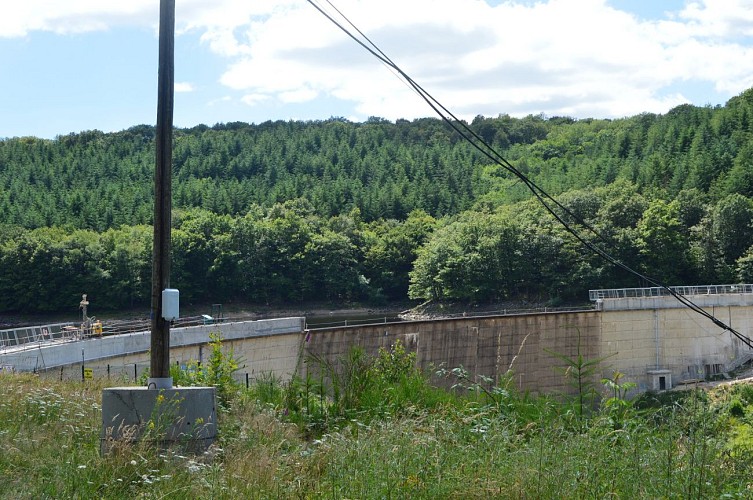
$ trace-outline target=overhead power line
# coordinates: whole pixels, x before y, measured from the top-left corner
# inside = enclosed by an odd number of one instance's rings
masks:
[[[329,0],[325,0],[331,9],[359,35],[357,36],[336,19],[315,0],[307,0],[312,6],[343,32],[394,72],[421,98],[457,133],[482,154],[514,176],[529,189],[546,210],[569,233],[586,248],[603,259],[654,286],[665,290],[683,305],[708,319],[718,327],[729,332],[752,349],[753,342],[750,338],[728,325],[700,307],[687,297],[655,279],[643,274],[621,262],[600,247],[588,241],[559,214],[553,207],[557,207],[564,214],[583,228],[594,235],[603,243],[608,243],[601,234],[521,172],[492,146],[417,83],[394,62]]]

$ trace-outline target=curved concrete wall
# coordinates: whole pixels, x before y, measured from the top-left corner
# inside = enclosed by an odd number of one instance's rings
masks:
[[[625,373],[625,381],[636,382],[639,390],[660,389],[660,381],[667,387],[728,371],[753,357],[753,351],[741,341],[703,317],[685,308],[675,307],[662,297],[630,308],[610,306],[597,311],[559,312],[407,322],[334,328],[304,331],[304,318],[291,318],[195,327],[173,331],[171,361],[178,364],[206,359],[210,331],[219,330],[241,365],[239,375],[254,378],[269,374],[287,380],[295,374],[317,373],[315,363],[303,363],[309,355],[335,363],[346,356],[352,346],[361,346],[368,355],[376,355],[380,348],[388,348],[399,339],[410,350],[416,352],[419,365],[424,369],[465,367],[471,374],[480,374],[496,379],[511,371],[520,390],[548,392],[569,390],[568,379],[561,373],[567,364],[555,354],[575,359],[579,351],[585,359],[604,358],[598,378],[611,376],[614,370]],[[13,365],[18,369],[42,371],[59,368],[60,376],[81,377],[81,354],[84,349],[85,366],[94,370],[96,376],[123,374],[133,381],[148,365],[149,334],[142,333],[87,341],[56,347],[40,346],[16,352],[0,351],[0,364]],[[753,309],[749,298],[717,296],[717,305],[707,306],[707,310],[748,337],[753,334]],[[436,380],[451,386],[452,380]]]
[[[381,347],[387,349],[399,339],[408,350],[416,352],[418,365],[425,370],[434,370],[441,366],[450,369],[462,366],[472,374],[480,374],[496,380],[510,370],[513,374],[516,385],[522,390],[551,392],[570,390],[566,377],[555,368],[565,364],[552,353],[573,357],[577,355],[579,338],[581,354],[590,359],[599,355],[599,313],[592,311],[569,313],[546,313],[506,316],[463,318],[329,329],[312,331],[308,342],[305,347],[306,353],[334,362],[346,356],[353,345],[361,346],[367,354],[375,355]],[[441,384],[452,385],[454,380],[437,380]],[[316,367],[308,363],[305,368],[316,372]]]
[[[96,368],[111,364],[144,362],[149,360],[150,332],[134,333],[92,338],[80,341],[58,341],[28,344],[0,351],[0,363],[17,371],[41,371],[84,363],[88,367]],[[286,334],[298,334],[302,331],[305,319],[300,317],[214,324],[172,329],[170,333],[171,357],[174,361],[198,360],[202,358],[202,349],[210,340],[210,332],[219,332],[224,340],[232,345],[242,339],[247,342],[257,339],[265,339]]]

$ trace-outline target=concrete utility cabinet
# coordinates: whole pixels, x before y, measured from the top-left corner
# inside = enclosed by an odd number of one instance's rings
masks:
[[[145,387],[117,387],[104,389],[102,395],[102,417],[103,423],[100,450],[103,455],[108,453],[119,444],[129,445],[141,441],[167,448],[174,447],[188,453],[200,454],[207,450],[216,438],[217,431],[215,387],[186,387],[156,390]]]

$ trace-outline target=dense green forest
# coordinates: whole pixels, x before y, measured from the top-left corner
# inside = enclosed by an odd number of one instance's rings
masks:
[[[647,284],[588,251],[533,199],[525,184],[488,159],[439,119],[389,122],[375,117],[361,124],[336,118],[313,122],[228,123],[175,131],[173,189],[173,286],[180,289],[182,302],[194,303],[238,301],[285,305],[315,300],[384,302],[409,298],[477,303],[521,299],[559,303],[585,301],[590,288],[641,286]],[[477,117],[468,126],[568,209],[558,214],[584,237],[630,267],[670,285],[753,281],[753,88],[719,107],[678,106],[664,115],[644,114],[617,120],[576,120],[565,117]],[[89,131],[46,140],[28,137],[0,139],[0,311],[53,311],[70,309],[85,292],[103,308],[144,307],[149,304],[154,153],[154,127],[141,125],[116,133]]]

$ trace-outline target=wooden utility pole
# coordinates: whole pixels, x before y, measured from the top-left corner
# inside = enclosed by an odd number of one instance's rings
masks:
[[[162,290],[169,287],[170,280],[171,228],[171,198],[174,74],[174,48],[175,0],[160,0],[159,55],[158,80],[158,101],[156,135],[156,149],[153,260],[151,302],[151,353],[150,376],[156,379],[169,379],[170,323],[163,318]]]

